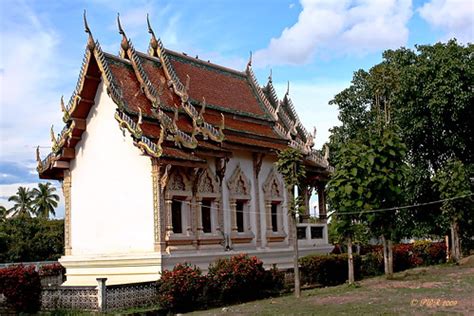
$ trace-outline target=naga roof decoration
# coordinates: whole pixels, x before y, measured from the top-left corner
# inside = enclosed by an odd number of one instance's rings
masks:
[[[122,37],[120,54],[116,56],[103,52],[98,41],[94,40],[84,12],[84,25],[88,38],[77,84],[68,103],[61,97],[60,105],[65,125],[57,137],[51,127],[52,151],[46,158],[41,160],[38,146],[36,153],[40,177],[62,179],[64,170],[69,168],[69,161],[75,158],[75,148],[86,128],[86,120],[93,105],[99,83],[103,81],[107,93],[117,106],[115,117],[122,132],[128,131],[135,145],[146,155],[168,161],[187,161],[198,164],[207,161],[199,155],[231,156],[234,149],[250,148],[260,152],[278,151],[290,146],[303,151],[307,162],[320,170],[332,171],[327,161],[327,151],[325,157],[313,149],[315,134],[310,135],[300,122],[289,95],[289,87],[283,99],[279,100],[273,86],[271,72],[266,86],[260,87],[252,69],[252,52],[244,72],[234,70],[166,49],[160,39],[156,37],[147,15],[148,31],[151,36],[147,55],[137,51],[127,36],[117,15],[118,30]]]

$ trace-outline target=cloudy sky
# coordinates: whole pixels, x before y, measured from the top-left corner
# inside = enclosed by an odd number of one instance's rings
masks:
[[[50,150],[49,129],[53,123],[57,132],[62,128],[61,114],[59,106],[62,94],[68,100],[75,86],[87,38],[83,28],[82,13],[86,8],[90,28],[106,52],[117,54],[121,38],[115,22],[117,11],[121,14],[122,25],[138,50],[146,51],[149,40],[146,25],[146,16],[148,12],[156,34],[160,36],[166,47],[231,67],[243,70],[252,50],[254,69],[261,84],[265,83],[271,68],[273,73],[273,79],[281,98],[290,80],[290,94],[305,126],[310,130],[316,125],[318,131],[316,145],[319,149],[328,137],[328,129],[337,124],[337,109],[327,103],[334,95],[349,85],[353,72],[360,68],[367,69],[380,61],[383,50],[403,46],[413,48],[415,44],[430,44],[456,37],[460,43],[474,42],[474,0],[300,0],[251,0],[229,1],[223,0],[133,1],[111,0],[83,1],[18,1],[0,0],[0,204],[8,206],[7,198],[14,193],[19,185],[34,187],[38,181],[34,156],[36,146],[41,146],[43,158]],[[58,211],[58,216],[64,215],[62,206]]]

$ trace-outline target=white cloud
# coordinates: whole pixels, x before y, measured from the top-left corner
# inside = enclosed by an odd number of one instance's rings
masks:
[[[445,39],[455,37],[462,42],[473,42],[474,38],[474,2],[471,0],[431,0],[430,2],[426,3],[420,8],[418,10],[421,17],[434,27],[443,30],[445,33]]]
[[[290,83],[290,95],[299,117],[302,123],[309,132],[312,132],[314,125],[317,129],[317,134],[315,142],[315,149],[321,149],[323,144],[329,140],[329,129],[339,122],[337,118],[338,110],[336,106],[327,104],[338,93],[347,87],[351,83],[346,81],[325,83],[308,81],[303,83]],[[279,97],[282,98],[287,88],[287,83],[274,83],[275,88]]]
[[[57,52],[58,37],[56,33],[42,24],[38,17],[24,3],[17,6],[12,6],[8,16],[4,15],[1,17],[8,20],[9,28],[2,28],[0,35],[2,39],[1,51],[0,94],[0,120],[1,156],[2,160],[21,161],[31,160],[34,156],[34,146],[39,144],[44,145],[49,145],[48,129],[51,123],[60,121],[59,100],[59,95],[55,90],[54,82],[60,82],[60,58]]]
[[[272,38],[267,48],[255,52],[255,64],[261,66],[280,64],[304,64],[310,62],[317,52],[344,54],[365,54],[390,48],[397,48],[407,43],[408,35],[407,23],[412,14],[411,0],[350,0],[340,1],[318,0],[301,0],[302,10],[295,24],[284,29],[279,38]]]

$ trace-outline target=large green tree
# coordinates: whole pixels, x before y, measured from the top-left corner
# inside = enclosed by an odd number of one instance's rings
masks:
[[[473,170],[474,132],[474,91],[471,86],[474,81],[473,45],[460,46],[454,39],[448,42],[432,45],[416,46],[415,50],[403,48],[384,52],[383,61],[368,71],[362,70],[355,72],[351,85],[334,97],[333,103],[339,107],[339,118],[343,125],[333,128],[330,138],[331,163],[336,165],[340,159],[339,154],[348,141],[359,135],[366,138],[371,132],[371,126],[377,126],[380,115],[387,121],[395,123],[400,129],[400,135],[407,147],[407,155],[403,158],[407,165],[407,173],[399,203],[420,204],[440,199],[440,192],[432,187],[431,180],[451,157],[460,160],[469,170]],[[404,221],[401,233],[410,237],[414,236],[441,235],[447,231],[440,219],[441,215],[440,205],[431,204],[412,209],[399,219]]]
[[[39,217],[48,218],[50,214],[54,216],[55,214],[55,209],[58,205],[59,197],[56,193],[55,195],[56,188],[51,185],[48,181],[47,183],[38,183],[38,188],[34,188],[32,192],[34,197],[33,200],[34,213]]]
[[[11,207],[9,211],[12,217],[20,216],[24,217],[25,216],[30,217],[33,213],[34,209],[33,208],[33,193],[30,189],[20,186],[18,189],[16,194],[10,197],[9,197],[8,201],[13,202],[13,206]]]
[[[349,258],[349,283],[353,282],[352,243],[353,238],[358,229],[358,225],[365,224],[373,237],[382,237],[384,252],[385,271],[388,277],[393,274],[393,267],[392,240],[397,238],[398,225],[397,212],[393,210],[389,210],[382,212],[371,212],[375,209],[383,209],[395,207],[400,200],[401,190],[405,166],[403,160],[405,153],[405,147],[397,133],[395,127],[385,123],[375,127],[371,132],[358,135],[341,147],[339,153],[335,171],[329,183],[329,201],[336,212],[337,219],[336,223],[338,232],[347,239]]]
[[[36,217],[11,217],[0,223],[0,263],[41,261],[50,260],[56,260],[63,254],[64,244],[64,220],[52,220]]]
[[[466,230],[471,233],[474,222],[474,201],[472,185],[469,178],[468,171],[462,162],[458,160],[450,159],[436,175],[433,179],[433,185],[441,193],[441,197],[444,201],[442,203],[441,209],[443,213],[443,218],[450,228],[452,244],[451,251],[451,256],[454,261],[458,261],[462,255],[460,239],[459,236],[461,232]],[[468,235],[470,238],[472,235]]]

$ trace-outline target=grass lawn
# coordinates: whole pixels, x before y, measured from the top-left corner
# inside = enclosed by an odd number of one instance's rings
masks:
[[[204,311],[195,312],[194,315],[289,315],[308,314],[325,315],[423,315],[427,314],[448,315],[454,314],[465,315],[474,315],[474,259],[467,265],[444,265],[412,269],[395,274],[394,280],[386,280],[383,276],[364,280],[358,283],[358,287],[350,287],[346,285],[302,291],[302,297],[298,300],[289,294],[281,297],[257,301]]]

